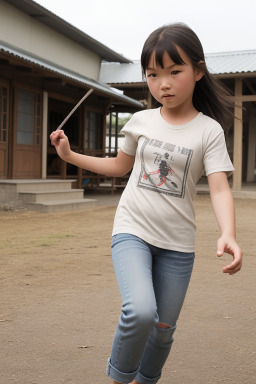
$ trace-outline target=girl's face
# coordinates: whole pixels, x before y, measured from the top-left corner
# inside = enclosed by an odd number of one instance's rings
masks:
[[[156,65],[154,52],[151,57],[146,72],[146,76],[149,89],[152,95],[157,101],[163,105],[162,111],[169,112],[186,114],[195,110],[192,101],[193,94],[196,82],[202,78],[203,74],[202,70],[194,68],[185,52],[181,48],[177,47],[179,53],[184,64],[177,64],[171,59],[166,51],[163,53],[163,67]]]

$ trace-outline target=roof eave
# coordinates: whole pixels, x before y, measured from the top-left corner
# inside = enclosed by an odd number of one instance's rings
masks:
[[[127,104],[132,107],[138,109],[143,109],[144,105],[138,101],[114,91],[110,86],[82,76],[78,74],[69,71],[63,68],[58,67],[54,64],[44,61],[40,58],[32,57],[32,56],[13,48],[7,46],[0,43],[0,49],[6,56],[18,58],[20,61],[31,64],[36,67],[42,68],[44,70],[53,73],[55,73],[62,77],[70,80],[74,83],[79,84],[86,87],[93,88],[96,94],[97,93],[106,95],[112,99],[113,103],[117,102],[118,103]]]
[[[130,82],[125,82],[123,83],[108,83],[108,85],[112,86],[110,87],[114,87],[119,88],[117,87],[124,88],[137,88],[146,87],[147,89],[148,85],[147,87],[147,82],[134,82],[128,83]]]
[[[247,77],[245,78],[252,77],[256,77],[256,71],[252,72],[240,72],[226,73],[213,73],[213,75],[219,78],[236,78]]]

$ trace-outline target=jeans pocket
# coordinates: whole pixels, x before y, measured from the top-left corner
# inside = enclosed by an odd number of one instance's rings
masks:
[[[112,238],[111,248],[114,246],[116,239],[118,235],[116,234],[117,235],[113,235]]]
[[[119,233],[112,236],[112,241],[111,248],[114,248],[112,247],[116,245],[116,244],[124,241],[129,240],[132,238],[134,238],[134,236],[128,233]]]

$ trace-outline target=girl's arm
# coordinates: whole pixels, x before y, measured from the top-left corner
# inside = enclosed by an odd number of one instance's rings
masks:
[[[70,146],[68,139],[63,130],[53,131],[50,136],[51,142],[55,147],[58,154],[63,160],[76,166],[90,171],[96,173],[108,176],[119,177],[124,175],[130,171],[133,166],[135,157],[127,154],[120,150],[116,158],[103,158],[88,156],[71,151]]]
[[[235,212],[233,199],[225,172],[216,172],[208,176],[208,181],[210,192],[213,209],[219,226],[221,231],[221,236],[218,240],[217,245],[217,255],[218,257],[222,256],[224,252],[228,253],[233,256],[233,262],[222,269],[224,273],[234,274],[240,270],[242,265],[242,252],[236,241],[235,218]]]

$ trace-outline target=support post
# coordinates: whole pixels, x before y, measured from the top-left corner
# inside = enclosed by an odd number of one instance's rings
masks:
[[[152,109],[152,97],[150,91],[148,90],[147,105],[147,109]]]
[[[243,131],[242,108],[242,79],[238,77],[235,81],[235,106],[234,117],[235,115],[234,122],[234,136],[233,157],[233,161],[235,170],[233,176],[233,189],[239,191],[241,190],[242,184],[242,141]]]
[[[108,151],[108,156],[111,157],[111,149],[112,133],[112,124],[113,112],[110,112],[109,119],[109,136]]]
[[[83,188],[82,187],[83,171],[82,168],[77,168],[77,188],[79,189]]]
[[[255,177],[255,166],[256,146],[256,116],[253,112],[250,113],[249,128],[248,151],[247,160],[247,174],[246,181],[249,182],[253,182]]]
[[[117,156],[118,150],[118,118],[119,120],[118,112],[116,112],[115,130],[115,156]]]
[[[46,179],[47,175],[47,151],[48,131],[48,92],[43,91],[43,112],[42,131],[42,166],[41,171],[42,179]]]

